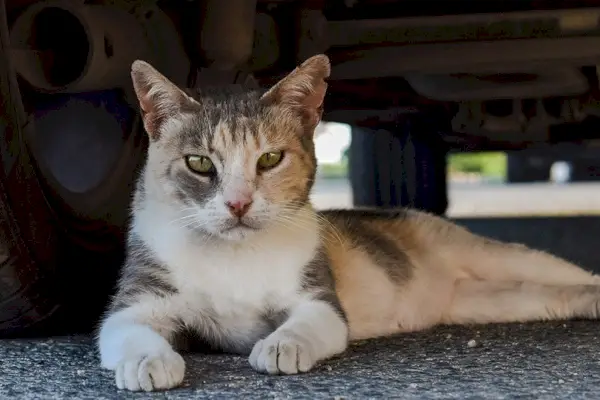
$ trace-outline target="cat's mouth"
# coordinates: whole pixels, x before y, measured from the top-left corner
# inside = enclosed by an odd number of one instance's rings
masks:
[[[247,223],[247,222],[240,220],[238,220],[234,222],[225,227],[222,231],[223,233],[228,232],[235,230],[250,230],[254,231],[258,230],[258,228]]]

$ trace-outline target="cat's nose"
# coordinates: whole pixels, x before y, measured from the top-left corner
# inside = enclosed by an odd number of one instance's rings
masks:
[[[247,213],[250,208],[252,204],[252,200],[248,199],[249,200],[244,200],[228,201],[224,203],[232,215],[241,218]]]

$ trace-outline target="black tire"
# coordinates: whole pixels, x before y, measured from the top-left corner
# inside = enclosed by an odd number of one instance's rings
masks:
[[[129,217],[129,207],[135,178],[143,162],[147,143],[140,119],[128,104],[122,91],[115,89],[68,95],[30,95],[25,97],[34,109],[35,130],[26,137],[36,170],[49,205],[57,217],[56,228],[61,234],[60,264],[57,273],[60,282],[53,289],[60,294],[61,311],[53,321],[54,326],[67,332],[87,330],[93,327],[104,310],[109,296],[113,291],[124,253],[124,239]]]
[[[8,58],[8,38],[6,26],[5,3],[0,0],[0,136],[0,232],[0,336],[6,337],[29,332],[35,327],[39,327],[59,310],[60,301],[53,288],[57,283],[55,270],[58,260],[59,237],[53,226],[54,217],[46,201],[23,140],[23,133],[28,126],[14,72],[10,66]]]
[[[395,127],[395,131],[353,128],[349,156],[349,173],[352,189],[354,205],[362,207],[377,207],[384,208],[411,207],[441,215],[445,214],[448,205],[447,194],[446,148],[439,133],[442,127],[422,116],[416,116],[404,122],[400,128]]]
[[[0,133],[2,137],[0,144],[0,336],[61,334],[77,332],[89,332],[96,325],[113,289],[124,254],[124,240],[134,179],[145,157],[146,137],[136,111],[128,104],[124,92],[118,89],[71,95],[42,95],[32,91],[25,85],[19,90],[16,76],[5,56],[8,52],[4,2],[0,0],[2,50],[0,54],[0,117]]]
[[[552,162],[549,158],[541,156],[526,150],[516,152],[509,152],[507,155],[507,183],[549,182],[550,177],[550,170]]]
[[[600,180],[600,164],[599,159],[589,159],[591,158],[577,159],[576,158],[570,163],[572,168],[571,178],[571,182],[596,182]]]

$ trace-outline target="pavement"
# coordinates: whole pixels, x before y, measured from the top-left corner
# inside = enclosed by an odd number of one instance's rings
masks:
[[[307,374],[292,376],[265,376],[252,371],[245,357],[220,354],[186,356],[187,370],[183,388],[150,394],[117,391],[112,372],[100,369],[94,347],[89,337],[82,336],[35,340],[7,340],[0,343],[0,399],[96,399],[101,400],[149,398],[170,399],[339,399],[397,398],[412,399],[501,399],[524,398],[549,399],[582,399],[597,398],[600,385],[600,349],[598,323],[589,321],[558,322],[460,327],[441,327],[430,331],[356,343],[343,355],[322,364]]]
[[[572,183],[564,185],[548,183],[505,184],[500,182],[494,183],[464,183],[450,182],[448,189],[449,206],[446,214],[451,218],[481,216],[551,215],[571,215],[575,214],[586,215],[600,215],[600,183]],[[314,203],[317,208],[352,208],[352,195],[349,182],[345,179],[317,179],[312,197]]]

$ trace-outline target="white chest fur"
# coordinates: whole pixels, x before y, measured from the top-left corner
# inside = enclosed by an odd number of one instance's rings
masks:
[[[177,287],[180,296],[185,297],[188,304],[203,298],[207,299],[216,314],[223,318],[255,315],[262,312],[267,308],[289,308],[303,298],[300,292],[304,267],[312,258],[318,243],[317,224],[314,230],[284,228],[269,230],[254,235],[244,242],[225,242],[202,244],[188,231],[169,222],[165,215],[155,210],[147,209],[136,214],[133,230],[149,245],[164,264],[168,266],[173,284]]]

